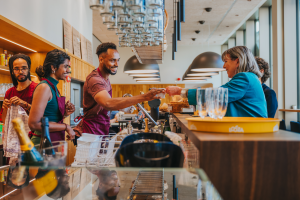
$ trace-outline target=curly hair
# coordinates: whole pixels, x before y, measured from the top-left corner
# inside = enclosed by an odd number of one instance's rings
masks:
[[[264,70],[263,74],[261,78],[262,83],[265,83],[268,79],[269,77],[270,79],[271,74],[269,65],[264,59],[256,57],[257,58],[255,58],[260,70],[264,69],[262,70]]]
[[[102,53],[106,53],[108,49],[112,49],[117,50],[117,46],[113,43],[111,43],[107,42],[109,43],[104,43],[100,44],[97,48],[96,53],[98,56],[99,57]]]
[[[13,62],[18,59],[20,58],[26,61],[28,66],[28,75],[27,75],[29,80],[31,80],[30,73],[31,65],[31,61],[30,57],[24,54],[18,53],[20,54],[13,55],[9,60],[9,68],[13,83],[14,86],[17,86],[18,84],[18,82],[14,75],[13,66]]]
[[[66,59],[70,60],[70,56],[65,52],[61,50],[55,49],[49,52],[48,52],[44,61],[43,66],[41,66],[37,67],[35,71],[37,75],[41,78],[50,76],[51,72],[52,74],[52,70],[51,66],[52,66],[56,69],[58,69],[60,65],[64,63]]]

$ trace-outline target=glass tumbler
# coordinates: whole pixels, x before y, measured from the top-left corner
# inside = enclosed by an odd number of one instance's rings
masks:
[[[208,102],[206,98],[207,98],[206,91],[206,89],[197,88],[197,103],[199,112],[199,116],[202,118],[203,118],[207,116],[207,111],[208,111],[207,107],[208,103],[207,105]]]
[[[224,117],[227,111],[228,101],[228,88],[221,88],[222,92],[221,96],[220,96],[222,101],[222,105],[220,106],[222,106],[220,110],[219,116],[218,116],[221,120]]]

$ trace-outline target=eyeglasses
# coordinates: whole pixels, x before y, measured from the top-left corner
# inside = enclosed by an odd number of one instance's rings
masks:
[[[22,71],[23,72],[28,70],[28,68],[26,67],[22,68],[13,68],[14,72],[17,72]]]

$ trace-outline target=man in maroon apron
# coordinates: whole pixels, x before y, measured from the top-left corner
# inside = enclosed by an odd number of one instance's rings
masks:
[[[97,48],[97,53],[99,60],[99,67],[91,72],[87,77],[83,89],[83,107],[84,115],[81,121],[78,125],[74,130],[78,134],[87,133],[99,135],[108,135],[109,131],[110,123],[110,118],[108,114],[110,110],[117,110],[131,106],[144,101],[149,101],[155,99],[157,99],[156,94],[161,93],[166,91],[158,89],[153,89],[145,94],[132,97],[128,97],[112,98],[112,90],[111,85],[109,79],[109,75],[114,75],[117,73],[120,57],[115,44],[111,43],[101,43]]]

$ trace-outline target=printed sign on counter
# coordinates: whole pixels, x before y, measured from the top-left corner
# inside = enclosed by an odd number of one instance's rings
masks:
[[[73,53],[72,35],[72,27],[64,18],[63,21],[63,45],[64,49],[65,49],[70,52]]]
[[[73,34],[73,46],[74,52],[73,54],[78,57],[81,58],[80,43],[80,34],[74,27],[72,28]]]
[[[82,58],[83,60],[88,62],[87,46],[86,38],[81,34],[80,33],[81,45],[81,52]]]

